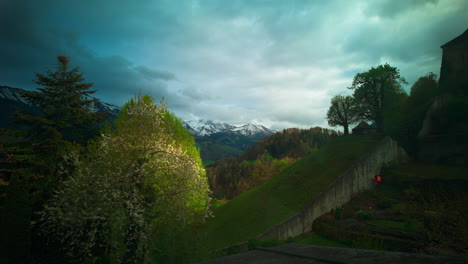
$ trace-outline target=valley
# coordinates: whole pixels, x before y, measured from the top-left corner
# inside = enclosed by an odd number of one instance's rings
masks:
[[[208,120],[193,120],[189,121],[184,121],[184,126],[195,138],[198,147],[199,147],[201,156],[205,166],[211,165],[216,161],[231,157],[237,157],[245,151],[252,145],[263,138],[274,134],[276,131],[267,128],[259,124],[232,125],[225,123]]]

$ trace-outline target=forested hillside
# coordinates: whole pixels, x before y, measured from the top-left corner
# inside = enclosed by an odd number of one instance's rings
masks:
[[[250,146],[264,137],[264,135],[256,136],[249,136],[227,132],[219,132],[213,134],[201,136],[196,136],[195,138],[197,145],[200,149],[200,153],[203,161],[206,166],[212,165],[215,161],[221,160],[225,158],[232,157],[236,157],[240,155],[250,147]]]
[[[246,152],[236,158],[228,158],[217,162],[206,169],[210,185],[215,197],[220,198],[230,199],[245,191],[255,187],[266,181],[296,161],[318,149],[329,142],[339,134],[335,131],[318,127],[307,129],[301,129],[295,128],[285,129],[261,140],[248,148]]]
[[[214,210],[214,218],[208,220],[202,231],[207,237],[206,243],[211,250],[218,249],[245,241],[253,238],[296,213],[308,202],[312,199],[371,148],[380,140],[382,135],[358,136],[339,136],[318,150],[311,153],[276,175],[268,181],[238,196]]]

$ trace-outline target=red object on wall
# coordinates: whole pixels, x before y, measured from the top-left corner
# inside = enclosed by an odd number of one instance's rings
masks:
[[[381,175],[376,175],[375,174],[374,179],[377,184],[382,184],[383,183],[383,179]]]

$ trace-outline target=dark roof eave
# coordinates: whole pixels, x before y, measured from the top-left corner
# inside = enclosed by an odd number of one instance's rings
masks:
[[[460,41],[465,39],[468,40],[468,29],[464,31],[465,32],[455,38],[446,43],[439,47],[443,48],[442,49],[448,46],[451,46],[459,42]]]

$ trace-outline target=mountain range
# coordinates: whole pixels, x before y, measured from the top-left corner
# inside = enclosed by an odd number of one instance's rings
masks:
[[[209,120],[204,120],[196,120],[184,121],[184,127],[194,136],[200,137],[201,136],[208,136],[217,133],[230,133],[252,137],[258,137],[267,136],[273,134],[275,131],[269,129],[259,124],[232,125],[226,123]],[[14,111],[14,107],[33,109],[37,107],[28,102],[20,95],[20,91],[26,91],[21,89],[4,86],[0,86],[0,104],[2,108],[2,117],[8,116]],[[120,107],[99,100],[91,105],[91,110],[97,112],[105,112],[109,113],[111,119],[115,118],[120,111]]]
[[[239,155],[251,145],[264,137],[272,135],[276,132],[259,124],[233,125],[221,122],[209,120],[191,120],[183,122],[184,126],[195,138],[197,144],[201,151],[202,160],[209,162],[215,161],[220,159]],[[8,122],[16,107],[38,113],[40,109],[36,106],[31,104],[22,97],[20,91],[26,90],[4,86],[0,86],[0,110],[2,114],[0,116],[0,127],[9,127]],[[116,118],[120,110],[120,107],[99,100],[91,105],[91,109],[96,112],[108,112],[107,117],[112,120]]]
[[[259,124],[232,125],[226,123],[200,119],[201,120],[193,120],[185,121],[184,124],[185,127],[192,135],[200,137],[201,136],[205,136],[217,133],[229,133],[251,137],[261,137],[268,136],[276,132]]]
[[[9,118],[16,108],[19,108],[38,113],[39,110],[37,106],[30,103],[24,98],[22,97],[20,92],[26,90],[4,86],[0,86],[0,110],[2,114],[0,116],[0,127],[9,127],[8,123],[10,120]],[[107,117],[112,120],[116,117],[120,110],[120,107],[99,100],[91,105],[90,109],[95,112],[106,112],[108,113]],[[95,99],[94,96],[90,98]]]

